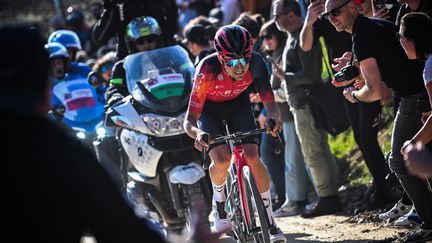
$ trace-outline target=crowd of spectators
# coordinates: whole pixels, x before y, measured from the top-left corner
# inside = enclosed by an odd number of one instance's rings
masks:
[[[282,116],[283,130],[281,134],[285,141],[282,156],[272,153],[274,147],[273,140],[266,135],[262,137],[260,154],[270,173],[272,197],[276,217],[299,215],[308,218],[340,212],[343,208],[338,195],[340,170],[327,142],[329,133],[334,136],[350,127],[373,181],[362,200],[358,202],[355,213],[377,209],[388,210],[378,216],[383,220],[394,221],[396,225],[419,224],[418,229],[404,240],[432,238],[432,194],[430,185],[432,161],[428,144],[432,139],[431,119],[432,87],[432,62],[431,29],[432,0],[386,0],[382,6],[375,0],[285,0],[263,1],[206,0],[200,1],[187,0],[129,1],[106,0],[92,2],[89,9],[83,9],[78,5],[68,6],[63,23],[55,16],[51,22],[53,30],[66,29],[74,31],[79,38],[82,48],[76,55],[76,60],[84,62],[102,75],[106,82],[118,80],[116,73],[112,72],[114,64],[133,52],[128,47],[128,26],[139,18],[150,17],[160,26],[159,39],[146,39],[157,42],[153,49],[177,44],[183,46],[188,52],[192,62],[196,65],[209,54],[214,52],[213,39],[216,32],[222,25],[233,24],[241,25],[250,32],[254,45],[254,50],[265,57],[271,85]],[[395,115],[390,157],[386,160],[377,138],[381,120],[382,107],[393,104]],[[250,101],[256,112],[257,123],[263,125],[267,115],[255,90],[250,90]],[[389,181],[385,179],[391,173],[395,174],[404,190],[403,195],[391,195]],[[85,14],[93,17],[95,24],[90,27],[86,22]],[[321,100],[311,99],[312,94],[321,93]],[[345,125],[334,131],[335,121]],[[342,108],[332,113],[336,108],[333,103],[340,104]],[[401,198],[394,203],[394,198]]]

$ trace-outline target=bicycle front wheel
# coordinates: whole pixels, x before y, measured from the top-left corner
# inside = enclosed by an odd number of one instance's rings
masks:
[[[253,242],[259,242],[268,243],[270,242],[269,229],[269,223],[268,218],[267,211],[263,202],[260,194],[258,190],[253,176],[248,166],[244,166],[242,171],[243,189],[245,193],[244,204],[244,210],[246,218],[247,229],[249,234],[253,240]]]

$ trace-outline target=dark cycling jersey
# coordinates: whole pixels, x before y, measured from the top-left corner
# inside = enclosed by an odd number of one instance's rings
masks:
[[[232,100],[238,97],[249,87],[251,83],[254,83],[262,101],[265,102],[274,100],[273,93],[269,81],[269,76],[263,58],[257,53],[253,51],[251,58],[249,69],[242,80],[234,80],[226,73],[219,61],[216,53],[209,55],[198,64],[195,75],[193,88],[189,105],[189,111],[195,113],[201,114],[206,100],[217,103]]]

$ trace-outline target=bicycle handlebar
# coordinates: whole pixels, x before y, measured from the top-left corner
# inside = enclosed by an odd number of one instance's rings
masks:
[[[268,131],[265,127],[260,129],[256,129],[249,131],[240,132],[236,132],[215,138],[213,143],[218,143],[230,141],[240,141],[245,138],[250,136],[257,135]],[[281,153],[282,141],[278,132],[277,135],[278,136],[274,137],[275,141],[275,151],[274,149],[275,154],[279,154]],[[203,168],[204,170],[208,169],[209,165],[208,161],[207,160],[207,153],[205,148],[203,148],[201,152],[202,152],[202,160]],[[272,118],[268,120],[268,124],[272,129],[275,125],[275,122]],[[203,138],[207,143],[208,141],[208,136],[206,133],[203,137]]]

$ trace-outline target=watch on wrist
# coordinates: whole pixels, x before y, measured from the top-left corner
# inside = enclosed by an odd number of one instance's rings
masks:
[[[361,102],[355,95],[356,92],[355,91],[351,93],[352,98],[355,102],[356,103],[360,103]]]

